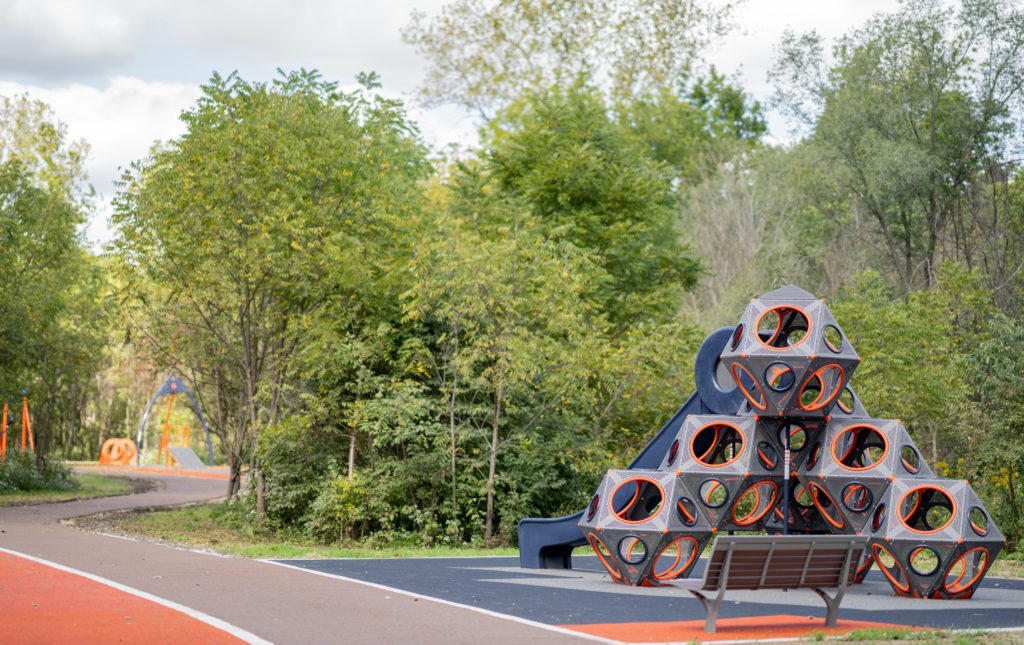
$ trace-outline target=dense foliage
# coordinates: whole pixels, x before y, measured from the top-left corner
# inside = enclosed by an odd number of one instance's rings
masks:
[[[183,119],[186,133],[157,147],[125,173],[115,205],[116,243],[102,256],[85,248],[78,230],[92,207],[82,168],[85,144],[68,141],[45,107],[26,98],[4,99],[0,113],[0,385],[16,420],[21,388],[30,392],[38,459],[9,456],[0,485],[53,469],[44,454],[94,459],[104,436],[134,434],[139,412],[169,367],[186,376],[210,419],[219,460],[232,467],[230,516],[256,530],[296,531],[324,541],[510,544],[519,518],[572,512],[585,502],[605,469],[626,464],[692,391],[692,360],[705,333],[736,320],[750,297],[791,282],[825,297],[863,359],[852,384],[872,415],[901,418],[938,473],[969,478],[1014,546],[1024,535],[1024,458],[1018,438],[1024,428],[1024,199],[1019,159],[1024,72],[1024,12],[1011,0],[910,0],[850,31],[829,53],[815,34],[786,36],[773,71],[778,106],[793,115],[803,135],[786,146],[768,144],[762,111],[735,79],[701,67],[700,50],[727,30],[734,7],[691,1],[471,3],[455,0],[436,17],[417,14],[405,34],[432,65],[425,91],[433,100],[459,102],[481,113],[481,145],[454,159],[433,158],[399,102],[383,98],[372,73],[351,93],[307,70],[282,74],[270,83],[214,75]]]

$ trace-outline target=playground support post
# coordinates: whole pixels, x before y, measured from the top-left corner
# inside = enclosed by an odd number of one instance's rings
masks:
[[[26,440],[26,434],[28,439],[29,450],[34,453],[34,441],[31,429],[30,419],[28,409],[27,396],[23,396],[22,424],[21,445],[21,452],[25,452]]]

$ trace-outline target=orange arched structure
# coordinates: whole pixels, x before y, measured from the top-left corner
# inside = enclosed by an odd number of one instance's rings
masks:
[[[105,441],[101,449],[99,460],[99,464],[114,465],[131,465],[137,455],[137,448],[135,442],[130,439],[124,438],[110,438]]]

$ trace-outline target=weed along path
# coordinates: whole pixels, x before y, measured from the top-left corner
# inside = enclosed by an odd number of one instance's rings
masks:
[[[158,484],[155,490],[138,494],[22,507],[0,507],[0,642],[65,643],[120,642],[150,645],[181,643],[406,643],[476,643],[501,644],[593,642],[588,637],[391,590],[260,561],[178,549],[159,544],[85,532],[61,520],[107,511],[175,505],[221,498],[227,485],[223,479],[154,472],[120,471]]]

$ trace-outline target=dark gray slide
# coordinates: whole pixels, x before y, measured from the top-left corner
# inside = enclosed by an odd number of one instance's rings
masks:
[[[723,389],[718,383],[719,357],[733,332],[734,327],[723,327],[710,334],[701,345],[695,363],[695,379],[697,390],[661,429],[629,465],[628,469],[658,469],[686,417],[693,414],[735,414],[744,400],[739,388]],[[574,514],[558,518],[523,518],[518,525],[518,537],[521,567],[537,569],[571,569],[571,554],[574,548],[586,545],[586,540],[578,526],[583,510]]]

